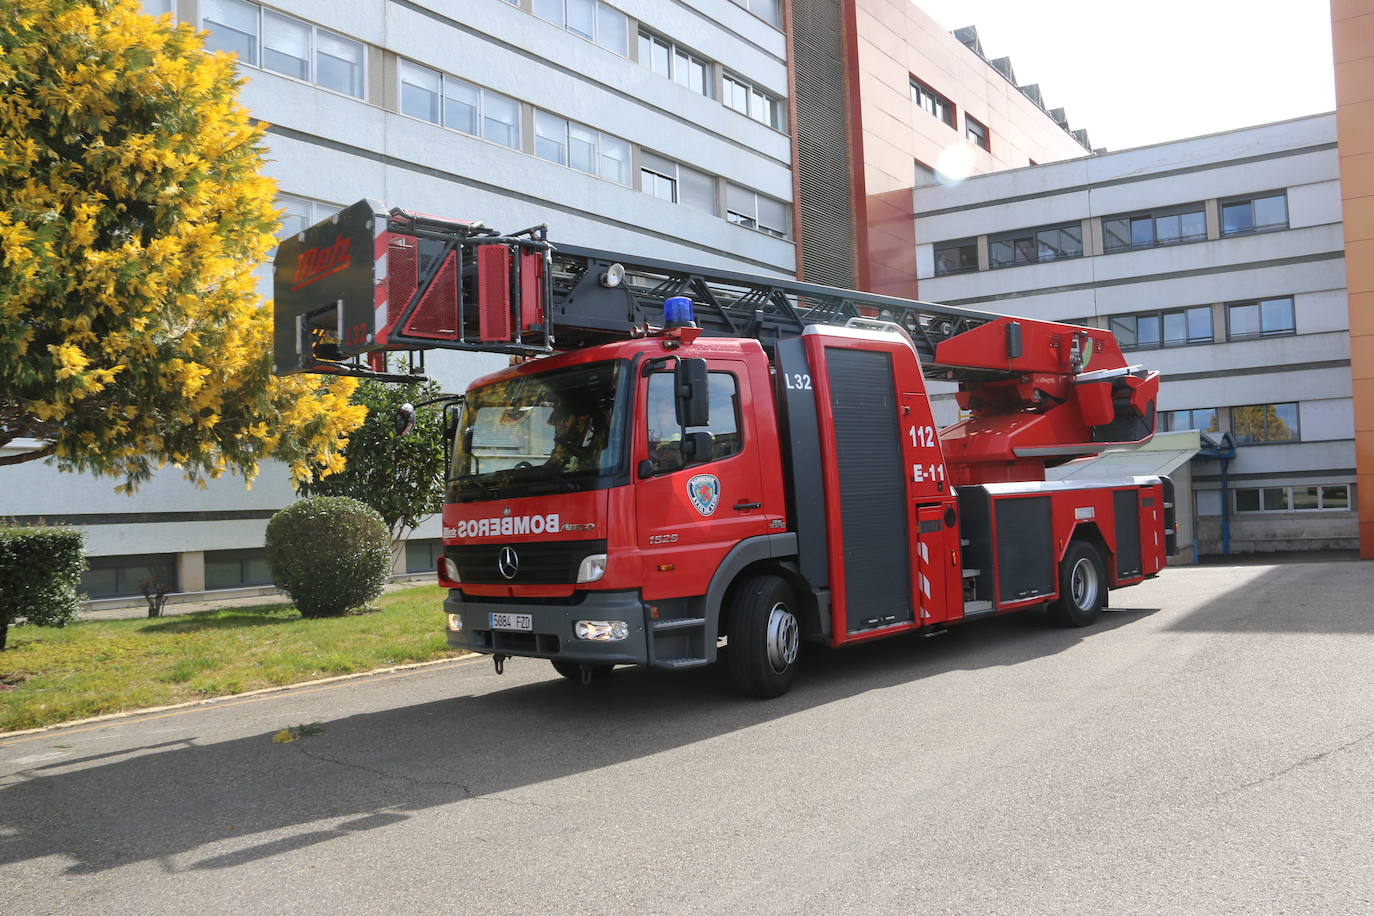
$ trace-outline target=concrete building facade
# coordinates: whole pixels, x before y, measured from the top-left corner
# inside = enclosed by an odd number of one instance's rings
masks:
[[[1039,85],[1019,86],[1009,58],[986,59],[975,28],[947,32],[910,0],[792,0],[791,7],[795,93],[798,196],[801,218],[800,276],[811,281],[909,298],[918,296],[911,187],[936,182],[938,173],[958,177],[1083,156],[1089,152],[1086,131],[1071,131],[1062,109],[1045,109]]]
[[[268,126],[268,172],[279,184],[287,234],[361,198],[484,222],[508,230],[546,222],[555,241],[759,273],[794,274],[792,149],[787,52],[780,0],[695,0],[690,4],[629,0],[364,0],[348,4],[319,0],[144,0],[145,9],[207,31],[207,47],[239,55],[243,104]],[[232,477],[199,491],[167,467],[132,498],[112,492],[116,480],[61,474],[41,461],[8,468],[0,518],[79,525],[86,533],[90,567],[83,587],[93,598],[138,594],[142,579],[161,579],[181,593],[270,584],[262,549],[266,520],[295,497],[283,467],[267,464],[251,490]],[[505,363],[503,357],[443,353],[427,362],[432,375],[451,391]],[[440,531],[437,517],[414,533],[400,568],[431,571]]]
[[[1111,329],[1135,361],[1162,373],[1158,429],[1229,432],[1237,446],[1223,485],[1221,461],[1202,461],[1192,469],[1200,552],[1220,553],[1225,527],[1231,552],[1355,546],[1357,483],[1340,173],[1335,115],[1323,115],[973,178],[957,185],[915,189],[918,272],[924,298],[1032,317],[1065,320]],[[945,420],[954,420],[954,405],[944,396]]]

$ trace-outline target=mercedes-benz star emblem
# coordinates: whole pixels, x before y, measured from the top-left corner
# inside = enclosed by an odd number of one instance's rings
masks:
[[[498,570],[506,579],[513,579],[516,575],[518,571],[519,565],[518,555],[514,548],[507,546],[501,549],[498,556]]]

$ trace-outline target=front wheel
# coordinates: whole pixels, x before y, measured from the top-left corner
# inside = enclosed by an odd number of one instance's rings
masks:
[[[1087,626],[1095,622],[1103,605],[1107,584],[1103,562],[1096,548],[1085,541],[1076,541],[1071,544],[1060,565],[1059,574],[1060,599],[1049,606],[1049,617],[1061,626],[1075,627]]]
[[[743,580],[734,590],[729,607],[727,661],[730,680],[734,688],[744,695],[767,698],[780,696],[788,690],[795,675],[800,642],[800,629],[795,613],[795,599],[787,582],[778,576],[760,575]]]

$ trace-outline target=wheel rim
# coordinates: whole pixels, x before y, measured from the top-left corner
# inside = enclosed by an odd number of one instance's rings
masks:
[[[777,673],[782,673],[796,661],[799,645],[799,629],[795,617],[782,602],[778,602],[771,609],[769,614],[767,640],[768,657],[771,668]]]
[[[1071,575],[1071,594],[1075,607],[1081,610],[1086,610],[1095,606],[1099,588],[1099,580],[1097,568],[1088,557],[1082,557],[1075,563]]]

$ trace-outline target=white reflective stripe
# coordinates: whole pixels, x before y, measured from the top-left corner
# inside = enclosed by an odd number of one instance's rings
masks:
[[[922,573],[920,576],[920,588],[923,595],[928,598],[931,597],[931,584],[929,579]]]
[[[929,556],[927,544],[921,541],[918,545],[918,552],[920,557],[923,562],[929,563]]]

